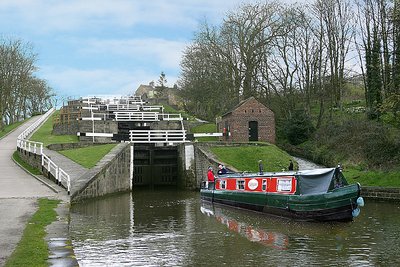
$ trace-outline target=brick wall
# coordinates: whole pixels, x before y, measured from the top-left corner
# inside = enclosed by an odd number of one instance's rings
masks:
[[[250,98],[231,112],[227,114],[223,117],[218,125],[219,130],[221,133],[226,125],[229,125],[231,137],[227,138],[228,141],[239,142],[249,142],[249,121],[258,121],[258,141],[262,141],[271,143],[275,143],[275,122],[274,113],[268,108],[259,102],[254,98]],[[225,138],[220,139],[225,141]]]

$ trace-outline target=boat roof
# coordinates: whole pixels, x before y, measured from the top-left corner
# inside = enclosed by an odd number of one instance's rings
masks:
[[[328,190],[332,180],[335,174],[335,168],[319,168],[321,169],[303,170],[299,171],[277,172],[267,172],[262,174],[256,173],[245,173],[247,172],[239,173],[230,173],[223,175],[218,176],[217,178],[251,178],[274,177],[282,177],[295,176],[298,183],[298,190],[299,194],[309,195],[310,194],[317,194],[326,193]]]
[[[220,175],[217,177],[226,178],[247,177],[261,177],[282,176],[308,176],[321,175],[332,172],[335,168],[320,168],[316,169],[304,170],[295,171],[273,172],[263,172],[263,174],[258,173],[242,172],[227,173],[227,174]]]

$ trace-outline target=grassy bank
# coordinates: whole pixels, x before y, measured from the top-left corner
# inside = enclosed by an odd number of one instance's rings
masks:
[[[26,119],[26,120],[18,122],[5,126],[0,132],[0,139],[12,131],[17,128],[29,119]]]
[[[59,151],[59,154],[60,153],[67,157],[86,168],[91,168],[95,166],[99,160],[100,160],[107,154],[117,145],[115,144],[107,144],[103,145],[99,145],[81,148],[66,150]]]
[[[363,186],[368,186],[389,187],[400,187],[400,170],[387,171],[371,170],[361,170],[360,168],[352,167],[348,167],[350,168],[345,168],[343,172],[347,180],[351,183],[359,182]]]
[[[47,260],[49,255],[47,242],[44,240],[46,233],[44,228],[56,219],[56,213],[55,209],[60,201],[58,200],[51,200],[43,198],[38,200],[39,208],[29,221],[23,233],[22,239],[21,239],[16,248],[6,263],[6,267],[44,266],[48,266]]]
[[[215,123],[206,123],[192,128],[191,131],[191,133],[213,133],[217,132],[217,129]],[[201,142],[218,141],[218,137],[201,137],[196,139]]]
[[[33,167],[27,163],[20,157],[18,152],[16,151],[15,151],[12,156],[14,160],[18,163],[25,169],[31,173],[35,175],[40,175],[41,173],[39,169]]]
[[[53,126],[53,117],[57,116],[57,115],[59,111],[55,111],[52,115],[33,135],[30,139],[32,141],[41,142],[46,146],[50,144],[67,143],[75,143],[79,142],[79,140],[78,136],[74,135],[54,135],[52,134]]]
[[[262,160],[264,171],[270,171],[274,172],[281,171],[284,169],[287,170],[291,156],[285,152],[274,145],[242,145],[244,146],[230,147],[211,147],[211,151],[216,155],[219,160],[236,168],[241,171],[258,172],[258,161]]]

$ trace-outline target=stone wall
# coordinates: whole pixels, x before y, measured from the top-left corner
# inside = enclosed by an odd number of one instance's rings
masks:
[[[85,143],[80,142],[78,143],[71,143],[55,144],[51,144],[46,147],[49,149],[55,151],[67,150],[72,149],[83,148],[91,146],[93,146],[104,145],[100,143],[89,143],[85,142]]]
[[[217,171],[218,164],[220,164],[213,154],[209,149],[210,146],[215,146],[215,143],[195,143],[194,149],[195,163],[195,177],[196,189],[199,189],[202,181],[206,181],[207,177],[208,167],[212,166],[215,175]],[[231,171],[238,171],[233,167],[226,164],[227,169]],[[221,143],[217,145],[232,146],[232,144],[223,144]],[[234,145],[240,145],[239,143]]]
[[[85,199],[98,197],[114,193],[127,191],[131,190],[130,169],[130,146],[126,143],[121,143],[111,150],[96,166],[91,169],[76,181],[73,182],[71,192],[71,202],[78,202]]]
[[[118,122],[114,121],[94,121],[94,123],[91,121],[80,121],[79,132],[84,133],[92,133],[93,131],[93,124],[94,126],[94,132],[97,133],[108,133],[117,134],[118,132]],[[80,139],[81,142],[108,143],[113,142],[110,137],[91,137],[81,136]]]
[[[20,158],[31,166],[40,170],[42,169],[41,163],[42,159],[42,156],[23,150],[19,148],[17,148]]]
[[[57,123],[53,125],[53,129],[52,133],[55,135],[76,135],[76,134],[79,130],[79,125],[81,121],[76,120],[68,123]]]
[[[389,188],[381,187],[363,186],[361,189],[361,196],[365,198],[379,199],[382,200],[391,200],[400,201],[400,188]]]

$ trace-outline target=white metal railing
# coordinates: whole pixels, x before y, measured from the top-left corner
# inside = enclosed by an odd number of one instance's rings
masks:
[[[113,118],[113,116],[112,114],[104,113],[99,113],[91,112],[91,115],[89,117],[85,117],[77,118],[77,120],[92,121],[97,121],[111,119]]]
[[[90,107],[82,107],[82,109],[97,110],[101,111],[104,110],[114,112],[122,111],[126,112],[145,111],[156,111],[163,112],[164,108],[162,105],[147,106],[139,104],[93,104],[95,105],[90,105]]]
[[[181,115],[182,114],[167,114],[155,112],[114,112],[116,121],[158,121],[162,120],[169,121],[182,121],[183,119]]]
[[[42,167],[46,169],[50,173],[54,176],[58,184],[65,186],[65,187],[70,195],[70,191],[71,185],[70,176],[49,158],[43,151],[43,142],[38,142],[32,141],[25,139],[31,134],[48,118],[55,109],[54,107],[48,111],[40,118],[36,121],[19,135],[17,139],[17,147],[23,150],[42,156],[41,163]]]
[[[116,121],[159,121],[158,113],[156,112],[114,112]]]
[[[186,142],[186,131],[184,130],[130,130],[129,133],[130,138],[130,142],[139,143],[182,143]]]
[[[54,106],[42,116],[36,121],[21,133],[17,138],[17,147],[22,149],[36,154],[41,155],[43,151],[43,144],[44,143],[27,140],[27,137],[43,123],[51,114],[54,110]]]
[[[43,153],[43,143],[39,142],[37,142],[21,139],[18,138],[17,141],[17,147],[24,150],[35,154],[40,155]]]
[[[182,114],[176,113],[178,114],[169,114],[161,113],[163,114],[159,114],[159,116],[160,120],[171,121],[182,121],[183,119],[181,115]]]
[[[70,176],[56,164],[46,155],[42,153],[42,167],[46,169],[48,173],[50,173],[55,177],[57,184],[62,185],[67,189],[68,194],[70,194],[70,186],[71,188],[70,180]]]

